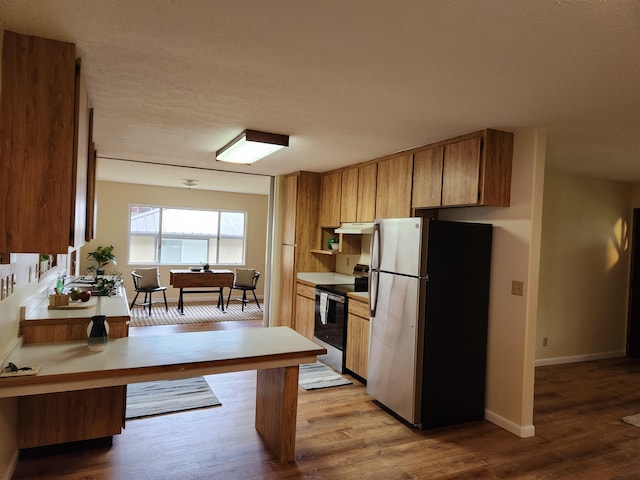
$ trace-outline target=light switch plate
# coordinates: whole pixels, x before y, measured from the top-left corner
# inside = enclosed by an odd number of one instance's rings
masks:
[[[524,285],[524,281],[514,281],[516,280],[512,281],[512,286],[511,293],[512,295],[523,296]]]

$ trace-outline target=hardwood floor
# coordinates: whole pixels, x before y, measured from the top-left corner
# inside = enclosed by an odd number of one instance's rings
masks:
[[[521,439],[486,421],[428,431],[419,431],[403,425],[374,404],[356,379],[353,385],[314,391],[299,390],[299,398],[295,464],[278,465],[263,445],[254,427],[255,389],[255,371],[208,376],[207,380],[222,403],[221,407],[128,421],[123,434],[115,437],[112,448],[99,448],[19,461],[14,479],[238,479],[498,479],[640,479],[640,429],[621,422],[622,416],[640,413],[640,361],[623,358],[538,368],[536,373],[535,438]],[[160,331],[186,331],[209,328],[210,326],[144,327],[131,330],[131,335],[155,334]],[[238,328],[238,322],[233,325],[214,324],[214,328]]]

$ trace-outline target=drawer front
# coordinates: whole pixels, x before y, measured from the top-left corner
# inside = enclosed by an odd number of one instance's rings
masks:
[[[368,302],[362,302],[349,297],[348,313],[367,319],[370,317],[370,312]]]
[[[315,300],[315,288],[301,283],[297,283],[297,294]]]

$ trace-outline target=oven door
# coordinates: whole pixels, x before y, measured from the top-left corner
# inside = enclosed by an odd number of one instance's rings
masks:
[[[346,319],[347,313],[345,296],[336,294],[318,289],[315,290],[315,312],[314,337],[344,352],[346,334]]]

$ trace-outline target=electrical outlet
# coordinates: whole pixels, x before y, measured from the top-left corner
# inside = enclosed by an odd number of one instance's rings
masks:
[[[522,281],[514,281],[516,280],[512,281],[512,286],[511,293],[512,295],[523,296],[524,286],[524,282]]]
[[[548,339],[549,341],[548,337],[543,337],[542,342],[542,346],[544,347],[548,347]]]
[[[351,263],[351,260],[349,256],[347,256],[346,259],[346,266],[349,267]]]

